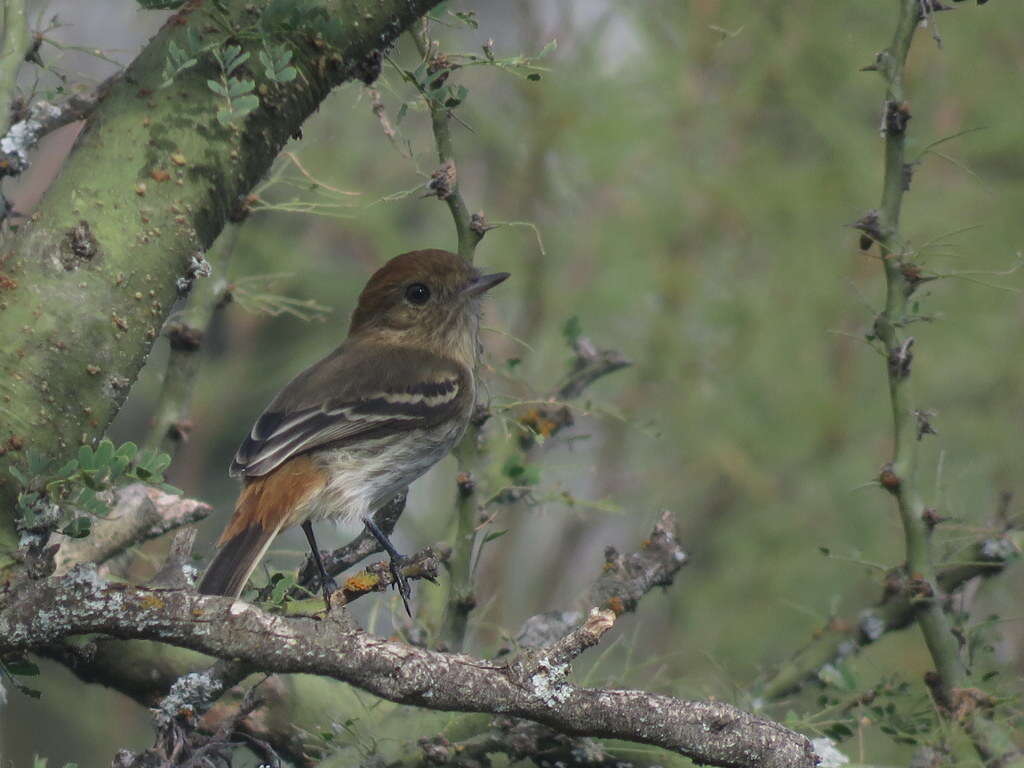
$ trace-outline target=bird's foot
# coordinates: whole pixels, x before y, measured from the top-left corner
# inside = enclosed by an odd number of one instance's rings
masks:
[[[412,617],[409,601],[411,597],[411,588],[407,578],[402,571],[402,567],[406,564],[407,558],[397,553],[390,558],[390,570],[393,580],[393,585],[397,590],[402,598],[405,609],[410,618]]]
[[[325,609],[330,612],[331,606],[331,595],[339,589],[338,585],[334,578],[323,574],[327,577],[322,579],[321,586],[325,604]]]

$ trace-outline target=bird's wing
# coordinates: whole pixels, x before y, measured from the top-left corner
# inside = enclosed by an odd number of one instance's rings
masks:
[[[472,406],[474,396],[470,371],[456,362],[419,349],[395,348],[364,350],[344,346],[304,371],[288,384],[261,415],[239,448],[230,469],[230,475],[264,476],[290,458],[314,448],[328,444],[340,447],[418,429],[425,429],[446,421],[464,419]]]

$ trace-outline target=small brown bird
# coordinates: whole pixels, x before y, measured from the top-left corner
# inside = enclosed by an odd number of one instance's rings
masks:
[[[485,292],[508,277],[508,273],[482,274],[457,254],[439,250],[423,250],[402,254],[390,260],[372,276],[359,297],[346,340],[330,354],[295,377],[269,404],[238,450],[230,469],[231,476],[242,476],[245,482],[231,519],[217,544],[220,548],[198,585],[200,593],[238,596],[278,532],[299,523],[304,530],[320,573],[326,604],[336,586],[324,569],[311,524],[323,519],[360,520],[390,555],[392,573],[408,610],[409,585],[398,567],[403,558],[371,518],[374,512],[445,456],[463,434],[475,404],[479,341],[480,299]]]

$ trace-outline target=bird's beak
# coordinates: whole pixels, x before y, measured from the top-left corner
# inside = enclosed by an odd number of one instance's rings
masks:
[[[462,292],[464,296],[471,297],[479,296],[508,278],[511,273],[503,272],[498,272],[492,274],[480,275],[473,279],[466,288]]]

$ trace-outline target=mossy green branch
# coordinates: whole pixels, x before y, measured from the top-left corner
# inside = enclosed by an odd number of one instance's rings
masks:
[[[25,0],[5,0],[0,8],[0,20],[3,26],[3,48],[0,52],[0,136],[6,135],[10,127],[13,102],[17,86],[17,77],[22,63],[30,45],[29,39]]]
[[[151,430],[143,447],[173,455],[189,433],[188,411],[193,389],[202,361],[202,341],[215,312],[225,299],[228,286],[226,276],[240,229],[238,223],[228,223],[206,256],[206,260],[212,270],[211,276],[196,280],[184,310],[165,330],[170,343],[170,352]]]
[[[203,45],[224,43],[234,30],[253,29],[268,1],[225,0],[226,17],[211,2],[172,16],[95,109],[59,176],[30,220],[0,250],[0,457],[0,551],[14,546],[12,503],[16,490],[7,469],[30,449],[59,461],[101,436],[125,399],[179,291],[189,285],[197,256],[215,240],[230,212],[264,174],[279,151],[336,84],[353,77],[371,79],[379,66],[380,50],[439,0],[326,0],[321,4],[331,19],[340,20],[345,34],[329,46],[315,30],[238,34],[231,38],[251,54],[245,76],[256,80],[261,104],[230,128],[217,121],[218,99],[206,82],[219,75],[211,57],[201,57],[197,65],[178,74],[171,85],[161,89],[170,42],[186,50],[189,29]],[[287,83],[264,82],[257,56],[265,44],[288,44],[299,76]]]
[[[918,411],[910,384],[915,340],[904,331],[911,313],[909,303],[920,280],[899,237],[899,220],[903,196],[909,185],[910,168],[905,161],[905,140],[911,115],[904,91],[904,75],[907,56],[923,13],[921,0],[899,0],[899,15],[895,35],[889,47],[878,55],[875,67],[886,80],[886,98],[883,106],[882,129],[885,140],[885,165],[881,206],[877,218],[877,230],[870,233],[878,243],[886,280],[886,306],[875,322],[875,334],[884,346],[894,431],[894,447],[891,461],[881,470],[880,483],[896,501],[905,537],[906,559],[906,589],[938,676],[931,686],[938,708],[970,734],[978,752],[985,761],[998,761],[999,766],[1024,766],[1024,761],[1006,728],[975,708],[962,714],[957,700],[967,688],[974,686],[949,619],[943,609],[942,586],[937,577],[931,550],[931,526],[917,481]]]
[[[456,228],[457,240],[457,252],[468,261],[473,262],[476,247],[482,239],[485,232],[482,221],[475,225],[471,214],[460,191],[458,173],[450,124],[452,118],[451,110],[436,98],[424,92],[423,96],[429,109],[438,157],[441,167],[439,172],[447,176],[442,187],[444,192],[440,195],[449,207]],[[424,19],[422,32],[410,32],[423,59],[436,55],[432,49],[428,34],[427,20]]]
[[[967,673],[958,651],[957,643],[942,609],[929,541],[929,528],[923,516],[925,509],[915,478],[918,440],[914,401],[910,378],[915,342],[904,331],[909,301],[916,285],[907,277],[898,227],[905,182],[904,152],[906,132],[910,114],[905,102],[903,76],[907,56],[920,16],[919,0],[901,0],[896,34],[889,48],[879,55],[879,68],[887,80],[886,100],[883,109],[883,130],[885,138],[885,170],[881,208],[879,212],[879,243],[886,279],[886,301],[884,310],[876,320],[875,329],[886,350],[888,379],[894,429],[894,450],[892,459],[882,474],[882,484],[895,498],[904,530],[908,570],[920,598],[919,623],[939,674],[954,685]]]

